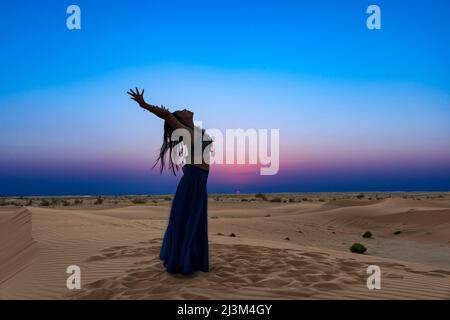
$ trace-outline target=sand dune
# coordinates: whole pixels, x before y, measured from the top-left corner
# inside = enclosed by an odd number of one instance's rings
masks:
[[[35,242],[32,236],[32,215],[30,211],[26,209],[14,210],[13,209],[0,211],[0,284],[6,281],[25,268],[31,261],[37,250]]]
[[[450,299],[450,201],[446,198],[419,201],[397,197],[374,200],[331,199],[324,194],[322,201],[307,201],[291,203],[242,202],[231,197],[218,202],[211,198],[209,208],[210,260],[210,273],[200,272],[190,277],[167,275],[158,257],[162,234],[166,226],[170,202],[149,205],[112,207],[96,210],[92,206],[61,208],[28,207],[14,212],[12,208],[0,212],[1,268],[0,299],[28,298],[63,299],[218,299],[222,298],[245,299],[308,299],[323,298],[356,299],[372,298],[377,299]],[[66,286],[66,267],[74,264],[81,268],[82,290],[69,290]],[[382,272],[382,290],[369,290],[366,285],[368,265],[378,265]],[[363,255],[348,252],[353,242],[362,242],[369,250]],[[363,231],[372,231],[372,239],[361,238]],[[33,221],[33,228],[31,233],[31,216]]]
[[[425,268],[418,266],[413,267],[397,262],[384,259],[373,259],[312,248],[304,248],[300,250],[275,248],[258,245],[231,244],[214,244],[210,246],[214,263],[209,273],[201,273],[191,277],[173,276],[165,273],[158,258],[160,239],[154,239],[145,244],[105,249],[102,253],[89,259],[94,264],[100,261],[133,257],[142,258],[129,267],[122,275],[98,280],[87,285],[80,291],[67,297],[82,299],[221,299],[225,298],[240,299],[287,299],[310,298],[346,298],[350,299],[379,298],[409,299],[414,298],[433,298],[450,299],[449,281],[450,271],[446,270]],[[368,290],[366,284],[366,267],[374,264],[379,266],[383,272],[382,290]]]

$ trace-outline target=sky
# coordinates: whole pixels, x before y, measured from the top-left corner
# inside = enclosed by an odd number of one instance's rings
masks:
[[[28,1],[19,0],[0,2],[0,195],[149,194],[174,193],[179,178],[152,168],[162,141],[162,121],[140,109],[126,94],[128,87],[144,87],[148,103],[168,106],[171,111],[186,108],[193,110],[205,128],[232,129],[280,129],[280,166],[277,175],[261,176],[258,165],[212,165],[208,185],[209,193],[352,191],[449,191],[450,185],[450,27],[447,21],[450,2],[442,0],[418,1],[343,0],[337,1],[145,1],[141,0],[93,1]],[[370,30],[366,27],[367,7],[376,3],[381,9],[381,30]],[[77,4],[81,10],[81,30],[69,30],[66,26],[67,6]]]

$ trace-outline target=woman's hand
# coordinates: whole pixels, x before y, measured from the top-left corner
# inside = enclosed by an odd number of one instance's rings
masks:
[[[141,93],[139,91],[137,87],[136,88],[134,92],[132,88],[127,92],[131,97],[131,99],[135,101],[144,109],[149,111],[159,117],[165,120],[169,117],[171,117],[175,119],[169,110],[165,107],[161,105],[160,107],[159,107],[146,103],[144,99],[144,88]]]
[[[134,92],[133,89],[131,89],[127,92],[131,97],[131,99],[137,102],[141,107],[145,108],[146,104],[145,100],[144,99],[144,88],[140,94],[139,91],[137,87],[136,88]]]
[[[167,122],[173,129],[177,129],[182,128],[192,130],[184,126],[166,107],[162,106],[158,107],[150,104],[147,104],[144,99],[144,88],[140,94],[137,86],[134,92],[132,88],[127,92],[131,97],[135,101],[144,109],[149,111]]]

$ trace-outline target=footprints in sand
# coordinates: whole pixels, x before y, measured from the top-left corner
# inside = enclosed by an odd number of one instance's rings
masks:
[[[365,272],[367,264],[362,262],[334,257],[325,253],[261,247],[261,246],[210,244],[210,273],[198,272],[192,276],[170,275],[165,271],[159,259],[160,239],[153,239],[133,246],[120,246],[104,249],[99,254],[89,258],[88,262],[95,263],[100,260],[127,258],[143,258],[131,264],[122,275],[92,282],[70,297],[81,299],[155,299],[159,298],[210,299],[227,297],[244,298],[261,296],[261,292],[272,298],[289,298],[310,297],[336,290],[344,290],[355,285],[365,286]]]
[[[146,257],[151,254],[149,247],[145,247],[135,248],[127,246],[117,246],[108,248],[101,250],[100,254],[91,257],[86,260],[86,262],[91,262],[103,260],[107,259],[122,258],[129,257],[133,258],[142,257]],[[153,239],[143,242],[139,242],[140,245],[155,244],[160,243],[162,239]]]
[[[236,237],[236,234],[235,233],[231,233],[227,236],[232,237]],[[218,233],[217,234],[217,235],[222,236],[224,236],[224,234],[220,232]]]
[[[262,298],[285,299],[340,297],[358,298],[369,297],[397,296],[401,293],[406,298],[414,297],[415,292],[411,292],[411,283],[420,283],[422,288],[432,283],[437,292],[427,289],[426,295],[439,297],[447,293],[441,283],[450,279],[450,271],[437,269],[429,271],[417,270],[399,263],[385,261],[378,263],[383,271],[383,290],[373,291],[366,288],[367,266],[373,264],[365,259],[334,255],[325,252],[272,248],[240,244],[210,244],[210,273],[198,272],[189,276],[167,274],[159,258],[159,252],[162,239],[157,238],[127,246],[118,246],[104,249],[86,261],[95,269],[97,263],[114,263],[115,259],[129,259],[129,266],[117,276],[103,279],[84,285],[81,290],[70,294],[68,298],[81,299],[254,299]]]

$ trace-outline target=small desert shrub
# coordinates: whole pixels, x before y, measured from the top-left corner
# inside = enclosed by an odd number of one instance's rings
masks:
[[[261,193],[257,193],[256,195],[255,193],[255,198],[260,198],[265,201],[266,201],[268,200],[265,194]]]
[[[168,196],[167,196],[163,199],[166,201],[172,201],[172,197]]]
[[[358,199],[363,199],[365,197],[364,194],[359,194],[355,197]]]
[[[308,201],[308,198],[302,198],[302,201]]]
[[[365,246],[359,243],[355,243],[350,247],[350,251],[354,253],[358,253],[362,254],[363,253],[367,251],[365,250],[367,250]]]
[[[84,201],[80,199],[76,199],[75,201],[74,199],[74,205],[81,205],[83,202]]]
[[[41,199],[40,206],[46,207],[50,206],[50,202],[48,200],[44,199],[42,201]]]
[[[104,200],[102,197],[98,197],[94,203],[94,205],[99,205],[103,204]]]
[[[399,235],[403,232],[401,231],[396,231],[392,234],[397,235]]]
[[[0,206],[6,206],[8,204],[5,199],[1,199],[0,202]]]
[[[243,198],[242,197],[241,202],[248,202],[249,200],[245,198]]]
[[[296,202],[296,199],[294,198],[289,198],[288,202],[289,201],[291,203]]]
[[[70,206],[70,202],[66,200],[62,200],[63,207],[64,206]]]
[[[147,202],[147,200],[143,198],[136,198],[132,200],[132,203],[135,204],[146,204]]]
[[[279,197],[275,197],[271,199],[270,202],[281,203],[282,201],[283,200]]]
[[[366,231],[362,236],[364,238],[372,238],[372,233],[370,231]]]
[[[58,199],[51,199],[51,205],[54,206],[58,205],[59,201]]]

